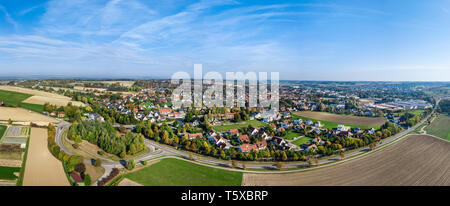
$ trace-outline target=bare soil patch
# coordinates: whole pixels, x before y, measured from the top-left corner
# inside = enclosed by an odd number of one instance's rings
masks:
[[[31,133],[29,145],[28,154],[24,176],[23,186],[69,186],[69,182],[67,178],[63,168],[62,163],[53,156],[49,151],[47,147],[47,130],[42,128],[31,128]]]
[[[342,163],[337,165],[310,171],[285,174],[244,174],[243,179],[243,185],[249,186],[254,185],[334,185],[381,186],[431,186],[450,185],[450,143],[428,135],[412,135],[388,147],[357,159]]]
[[[133,181],[127,178],[125,178],[117,185],[120,186],[143,186],[143,185]]]
[[[29,122],[38,123],[57,123],[60,121],[59,120],[40,114],[33,112],[31,112],[25,109],[21,108],[1,107],[0,108],[0,120],[7,121],[10,119],[15,122],[28,122],[29,126]]]
[[[104,81],[101,83],[111,84],[120,83],[121,86],[130,87],[134,84],[134,81]]]
[[[90,175],[92,183],[93,182],[95,182],[104,174],[105,170],[103,167],[96,167],[91,164],[85,164],[86,166],[86,173]]]
[[[25,103],[35,104],[39,104],[42,105],[46,103],[50,103],[51,105],[62,106],[68,106],[66,105],[70,102],[75,106],[83,106],[85,105],[81,102],[76,101],[72,101],[69,99],[58,98],[39,96],[32,96],[23,101]]]
[[[294,114],[305,117],[320,120],[334,122],[345,124],[361,125],[370,126],[380,126],[386,122],[386,119],[382,117],[363,117],[347,115],[342,115],[323,112],[301,111],[297,112],[294,112]]]
[[[18,160],[6,159],[0,159],[0,166],[5,167],[21,167],[22,163],[22,160]]]

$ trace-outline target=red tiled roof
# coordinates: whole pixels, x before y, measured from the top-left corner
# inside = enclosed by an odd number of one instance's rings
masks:
[[[238,129],[230,129],[230,134],[233,135],[238,134],[239,133]]]
[[[239,138],[240,141],[243,142],[249,142],[250,141],[248,135],[240,135]]]
[[[244,152],[248,152],[252,150],[256,150],[258,149],[256,145],[244,144],[239,146],[241,151]]]

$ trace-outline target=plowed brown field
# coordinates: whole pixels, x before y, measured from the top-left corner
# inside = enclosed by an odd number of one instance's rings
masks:
[[[318,120],[320,120],[345,124],[361,125],[370,126],[380,126],[386,122],[386,119],[382,117],[365,117],[346,115],[342,115],[323,112],[301,111],[297,112],[294,112],[294,114],[301,116]]]
[[[406,185],[450,185],[450,143],[434,137],[426,135],[411,135],[391,146],[359,158],[336,165],[314,170],[296,173],[280,174],[244,174],[243,179],[243,185],[338,185],[356,185],[360,186],[371,185],[385,185],[389,186]]]

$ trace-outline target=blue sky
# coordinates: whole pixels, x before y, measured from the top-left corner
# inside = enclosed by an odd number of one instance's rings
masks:
[[[262,1],[226,0],[220,1],[152,0],[0,0],[0,76],[27,76],[32,75],[79,76],[95,78],[110,77],[170,77],[174,72],[181,71],[193,72],[193,63],[203,64],[204,71],[256,71],[279,71],[281,79],[304,80],[435,81],[450,81],[450,0],[425,1],[421,0],[393,0],[279,1]]]

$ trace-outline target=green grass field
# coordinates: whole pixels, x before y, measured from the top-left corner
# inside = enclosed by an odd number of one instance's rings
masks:
[[[314,138],[307,137],[303,137],[301,138],[296,140],[292,142],[292,144],[299,145],[299,146],[304,144],[312,140]]]
[[[3,136],[7,128],[8,127],[4,125],[0,125],[0,141]]]
[[[443,114],[439,114],[433,121],[430,125],[425,128],[425,131],[429,134],[439,137],[446,140],[450,141],[450,116],[448,115]]]
[[[407,112],[412,114],[415,115],[420,115],[425,112],[425,110],[419,109],[415,110],[410,110],[399,112],[392,113],[398,116],[402,116],[403,115]]]
[[[298,119],[299,118],[303,120],[303,121],[310,120],[314,122],[315,121],[320,121],[322,126],[322,128],[329,129],[337,128],[337,126],[342,124],[343,123],[325,121],[323,120],[319,120],[305,117],[293,114],[291,117],[292,120]],[[347,124],[343,124],[343,125],[352,127],[353,128],[369,129],[373,128],[377,130],[378,128],[379,130],[380,126],[373,126],[359,125]]]
[[[242,173],[207,167],[176,159],[164,159],[159,162],[135,172],[123,175],[131,180],[147,186],[240,186],[242,181]]]
[[[32,96],[32,95],[15,92],[10,91],[0,90],[0,101],[2,101],[8,106],[12,106],[16,107],[20,103],[26,99]]]
[[[0,165],[0,179],[7,180],[14,180],[18,178],[15,174],[14,176],[14,172],[19,172],[20,170],[20,168],[16,167],[1,167]]]
[[[242,128],[247,127],[250,125],[254,127],[263,127],[267,125],[266,123],[256,120],[248,120],[250,121],[246,121],[243,123],[238,123],[229,125],[217,126],[213,126],[212,128],[217,131],[222,132],[228,131],[231,129],[238,129]]]
[[[40,113],[44,110],[44,106],[43,105],[33,104],[25,103],[21,103],[21,107],[35,112]]]
[[[296,132],[291,131],[287,133],[286,136],[284,136],[285,139],[290,140],[295,139],[293,138],[297,137],[302,135],[300,133],[296,133]]]

